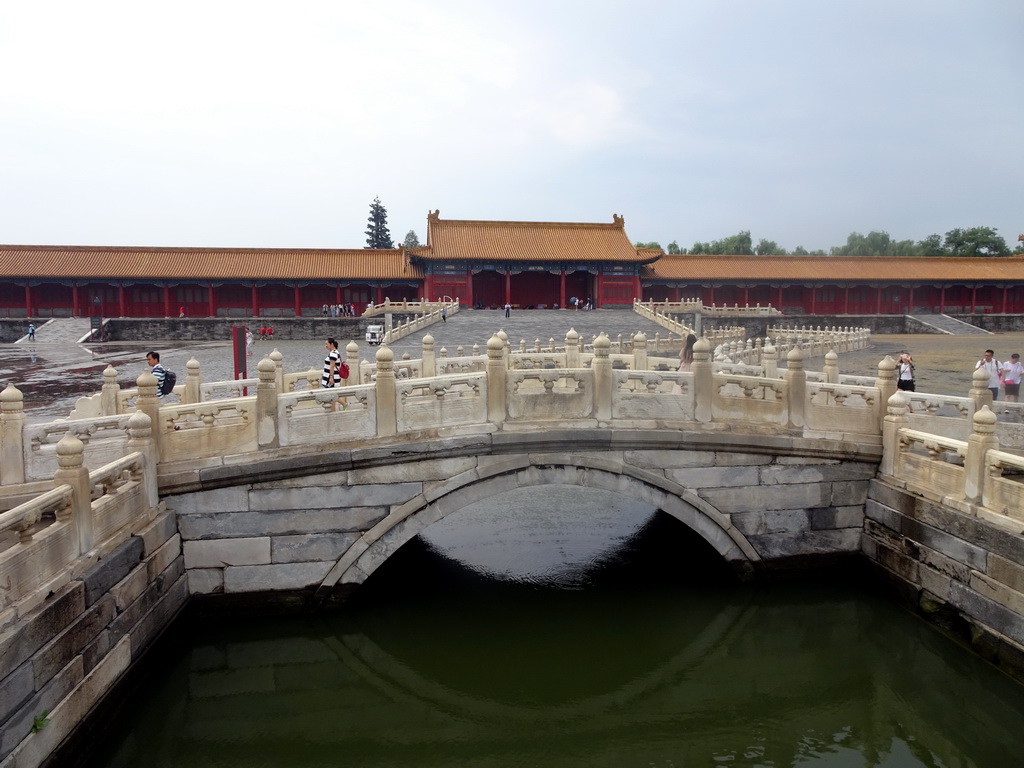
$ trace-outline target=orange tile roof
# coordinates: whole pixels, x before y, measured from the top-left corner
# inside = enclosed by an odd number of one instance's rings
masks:
[[[543,262],[555,264],[569,262],[590,262],[649,263],[661,255],[661,250],[639,249],[630,242],[625,233],[623,217],[614,214],[612,223],[570,223],[548,222],[440,220],[438,210],[428,214],[428,247],[412,251],[413,255],[431,261],[457,260]]]
[[[423,270],[410,263],[402,249],[259,249],[60,246],[0,246],[0,278],[58,278],[216,280],[421,280]]]
[[[907,258],[810,256],[664,255],[659,261],[644,268],[641,274],[642,279],[698,282],[714,280],[729,281],[867,281],[958,282],[983,280],[1024,281],[1024,256],[961,258]]]

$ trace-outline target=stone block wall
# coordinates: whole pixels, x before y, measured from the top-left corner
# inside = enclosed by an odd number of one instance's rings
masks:
[[[80,572],[68,573],[35,607],[19,606],[19,615],[0,630],[0,767],[5,768],[33,768],[43,763],[181,611],[188,597],[180,539],[174,514],[164,511],[148,526],[97,559],[86,560]],[[46,724],[33,733],[33,727],[45,714]]]
[[[862,551],[909,606],[1018,679],[1024,681],[1024,542],[1019,523],[996,516],[970,516],[875,480],[869,487]]]

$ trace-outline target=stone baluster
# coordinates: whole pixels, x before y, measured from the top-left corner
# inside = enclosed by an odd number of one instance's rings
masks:
[[[283,354],[275,347],[268,357],[275,364],[275,379],[278,393],[282,395],[285,391],[285,375],[283,361]]]
[[[611,342],[608,336],[603,331],[594,339],[594,357],[592,363],[592,369],[594,381],[594,412],[596,419],[609,420],[612,412],[613,380],[612,364],[609,356],[610,352]]]
[[[474,343],[472,347],[472,357],[480,357],[480,346],[478,343]]]
[[[448,358],[448,352],[446,347],[442,347],[439,351],[439,358],[444,359]]]
[[[488,422],[499,424],[504,423],[506,416],[506,396],[507,366],[504,358],[506,345],[504,341],[497,335],[492,335],[487,344],[487,360],[486,364],[487,386],[487,404]]]
[[[972,421],[973,428],[968,440],[967,452],[964,461],[964,499],[973,504],[982,504],[988,472],[986,459],[989,450],[999,450],[999,441],[995,433],[997,416],[987,405],[983,405],[974,415]]]
[[[502,342],[504,346],[503,351],[503,358],[507,369],[510,368],[512,363],[511,350],[510,344],[507,333],[501,328],[496,335]]]
[[[157,380],[150,371],[145,371],[136,378],[138,394],[136,398],[136,410],[145,413],[151,420],[153,438],[155,443],[158,460],[162,458],[162,437],[163,423],[160,416],[160,401],[157,395]]]
[[[11,485],[25,482],[24,433],[25,417],[23,407],[23,393],[12,384],[8,384],[0,394],[0,485]]]
[[[784,375],[787,386],[789,421],[789,426],[795,428],[801,428],[805,427],[806,395],[806,372],[803,367],[803,353],[799,347],[795,347],[787,353],[787,369]]]
[[[899,439],[899,430],[908,424],[907,414],[909,405],[909,399],[903,392],[897,391],[887,400],[887,414],[883,419],[882,429],[883,445],[883,454],[879,469],[881,475],[895,477],[899,464],[899,458],[901,447]]]
[[[193,404],[201,402],[201,391],[200,362],[193,356],[186,364],[186,371],[185,384],[182,402],[188,404]]]
[[[435,353],[435,338],[429,333],[422,338],[422,377],[432,377],[437,375]]]
[[[72,490],[72,498],[70,514],[77,538],[79,555],[88,552],[94,547],[94,522],[92,513],[91,490],[88,470],[84,466],[84,446],[80,439],[69,432],[56,445],[58,468],[54,474],[54,486],[69,485]]]
[[[693,345],[693,361],[691,366],[694,382],[694,393],[695,421],[702,423],[710,423],[712,419],[713,377],[713,366],[710,358],[711,346],[709,340],[700,337]]]
[[[541,352],[541,342],[539,338],[540,337],[536,337],[534,343],[534,352],[537,353]]]
[[[838,356],[834,350],[830,350],[825,356],[823,371],[826,382],[833,384],[838,383],[839,379]]]
[[[375,384],[376,396],[376,408],[377,436],[382,437],[394,436],[397,432],[396,385],[393,363],[394,355],[392,349],[383,346],[376,351],[376,361],[377,375]],[[443,347],[442,357],[446,356]]]
[[[552,353],[556,352],[555,351],[555,342],[553,338],[554,337],[549,337],[548,344],[548,350]]]
[[[261,359],[257,367],[259,379],[256,396],[257,420],[256,424],[258,445],[262,448],[279,446],[278,421],[278,390],[276,380],[276,367],[273,361],[269,357]]]
[[[149,509],[157,508],[159,502],[158,479],[157,481],[158,460],[155,443],[153,439],[152,423],[148,416],[137,410],[128,420],[127,428],[129,437],[127,444],[130,452],[140,452],[144,458],[144,467],[141,480],[144,490],[145,506]]]
[[[100,412],[102,416],[113,416],[118,414],[119,401],[118,394],[120,389],[117,379],[117,373],[113,366],[109,365],[103,370],[103,382],[101,390],[100,405]]]
[[[580,335],[572,327],[565,336],[566,354],[566,368],[571,369],[580,368]]]
[[[896,372],[896,363],[891,356],[886,356],[879,362],[878,369],[878,377],[876,378],[875,385],[880,391],[880,402],[887,403],[889,398],[897,391]],[[884,411],[881,416],[884,418]]]
[[[460,358],[465,356],[465,349],[463,345],[458,345],[456,349],[456,357]]]
[[[649,362],[646,335],[639,331],[633,338],[633,370],[638,371],[644,371],[649,370]]]
[[[983,368],[976,368],[972,375],[972,386],[968,393],[968,397],[973,405],[971,416],[985,406],[992,408],[993,404],[992,391],[988,388],[989,376],[988,372]]]

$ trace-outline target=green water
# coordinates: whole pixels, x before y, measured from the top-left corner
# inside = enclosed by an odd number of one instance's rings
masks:
[[[144,701],[133,703],[93,765],[216,768],[279,766],[639,766],[999,767],[1020,765],[1024,733],[1024,689],[925,624],[855,583],[823,583],[753,588],[692,583],[693,579],[598,578],[569,590],[481,579],[419,544],[395,556],[366,586],[363,597],[343,614],[218,625],[194,624],[168,649]]]

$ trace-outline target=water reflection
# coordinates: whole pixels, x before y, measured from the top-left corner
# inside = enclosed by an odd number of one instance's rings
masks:
[[[481,540],[458,538],[451,550],[440,550],[449,532],[431,530],[433,541],[416,538],[380,566],[345,613],[223,626],[194,626],[172,647],[151,695],[130,714],[96,765],[232,766],[710,766],[1004,766],[1015,763],[1024,716],[1024,690],[908,614],[848,582],[749,588],[720,578],[697,580],[704,544],[669,516],[644,509],[618,510],[626,522],[618,529],[589,507],[588,493],[577,490],[576,521],[565,515],[563,532],[605,528],[606,536],[566,536],[559,547],[578,569],[567,582],[550,551],[532,552],[533,532],[503,520]],[[497,542],[524,551],[481,563],[496,579],[469,567]],[[528,496],[488,500],[522,522]],[[479,518],[471,526],[484,535],[488,511],[468,510]],[[566,490],[554,487],[549,503]]]

